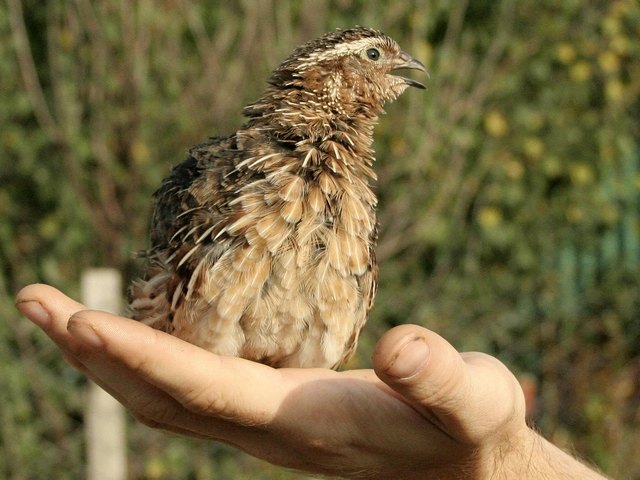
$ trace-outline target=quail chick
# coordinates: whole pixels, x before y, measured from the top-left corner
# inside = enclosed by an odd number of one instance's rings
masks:
[[[151,232],[151,248],[146,252],[147,266],[144,278],[131,284],[130,305],[134,318],[217,354],[237,356],[277,367],[337,367],[353,353],[376,294],[378,270],[374,250],[377,236],[376,197],[371,187],[376,178],[374,171],[373,130],[385,102],[394,100],[410,86],[425,88],[418,81],[391,74],[396,69],[417,69],[426,73],[425,66],[400,49],[396,42],[377,30],[359,27],[331,32],[296,49],[272,74],[262,98],[244,108],[246,124],[230,136],[213,138],[190,149],[188,159],[174,168],[156,193]]]

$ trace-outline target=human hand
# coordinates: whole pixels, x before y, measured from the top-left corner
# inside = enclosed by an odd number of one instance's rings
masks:
[[[390,330],[380,341],[373,356],[374,370],[335,371],[320,369],[276,369],[242,359],[215,355],[140,323],[103,312],[89,310],[47,285],[30,285],[17,294],[17,305],[20,311],[42,328],[57,344],[69,362],[122,402],[137,419],[150,426],[186,435],[225,442],[276,465],[315,473],[352,478],[515,478],[542,478],[550,463],[549,478],[601,478],[543,440],[526,426],[523,394],[511,372],[495,358],[479,353],[459,353],[436,333],[409,324]],[[559,476],[559,465],[577,476]]]

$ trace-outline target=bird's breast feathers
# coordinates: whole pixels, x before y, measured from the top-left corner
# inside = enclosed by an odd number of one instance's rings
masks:
[[[236,355],[276,365],[335,367],[356,342],[359,331],[366,319],[375,287],[376,268],[372,252],[375,230],[375,197],[364,176],[352,170],[360,162],[369,171],[367,163],[349,157],[349,152],[341,144],[328,140],[288,158],[285,152],[254,154],[239,151],[235,169],[223,168],[209,146],[190,152],[201,164],[201,176],[179,195],[188,196],[192,203],[183,202],[184,210],[174,217],[177,221],[170,245],[156,252],[157,274],[137,287],[154,289],[131,303],[145,322],[164,329],[185,340],[221,354]],[[176,202],[176,198],[160,197],[156,209],[165,209],[161,202]],[[143,308],[145,303],[153,303],[153,308]]]

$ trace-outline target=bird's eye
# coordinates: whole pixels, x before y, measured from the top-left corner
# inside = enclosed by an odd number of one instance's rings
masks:
[[[380,57],[380,53],[378,49],[374,48],[369,48],[366,53],[368,58],[373,61],[377,61]]]

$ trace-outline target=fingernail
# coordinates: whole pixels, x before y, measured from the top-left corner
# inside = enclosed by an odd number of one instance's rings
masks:
[[[39,302],[30,300],[28,301],[22,301],[16,304],[16,308],[24,315],[43,330],[46,330],[50,324],[51,320],[49,314],[42,306]]]
[[[397,352],[393,357],[386,371],[387,375],[401,379],[407,379],[417,374],[424,366],[428,360],[429,352],[429,348],[423,337],[415,337],[410,339],[399,348]]]
[[[67,330],[72,336],[86,345],[93,348],[101,348],[104,344],[96,332],[92,325],[76,321],[72,318],[67,325]]]

